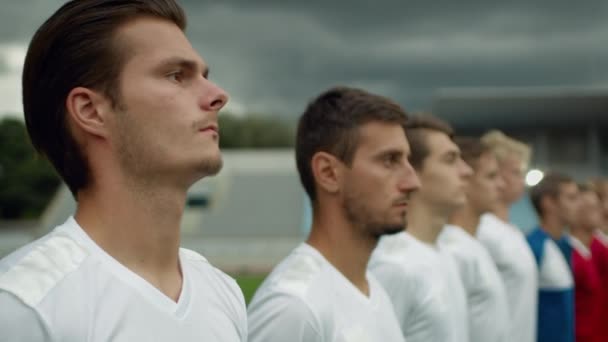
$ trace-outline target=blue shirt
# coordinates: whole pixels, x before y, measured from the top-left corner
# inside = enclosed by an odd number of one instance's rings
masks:
[[[565,236],[558,240],[553,240],[548,234],[538,226],[526,237],[533,252],[539,271],[538,324],[537,342],[574,342],[574,286],[571,265],[572,248]]]

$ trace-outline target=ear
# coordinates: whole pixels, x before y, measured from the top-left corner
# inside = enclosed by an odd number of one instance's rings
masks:
[[[83,131],[96,136],[103,137],[107,136],[107,122],[106,117],[111,107],[106,97],[90,89],[82,87],[76,87],[70,91],[66,99],[66,106],[68,115],[72,124],[73,125]]]
[[[316,186],[318,186],[319,190],[333,194],[337,193],[340,190],[342,178],[341,165],[340,161],[334,156],[325,152],[318,152],[313,155],[311,162],[311,167]]]

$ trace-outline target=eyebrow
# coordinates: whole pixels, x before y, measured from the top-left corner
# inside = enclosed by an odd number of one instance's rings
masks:
[[[456,150],[450,150],[445,152],[444,151],[443,157],[460,157],[461,154],[460,151]]]
[[[394,155],[399,157],[403,157],[404,155],[407,159],[409,157],[409,153],[406,153],[402,150],[395,148],[389,148],[378,152],[377,157],[378,158],[383,158],[387,156]]]
[[[170,67],[177,66],[194,71],[200,68],[203,70],[202,75],[206,78],[209,76],[210,70],[208,66],[203,63],[197,62],[196,60],[181,58],[183,57],[171,57],[161,61],[159,64],[159,69],[169,68]]]

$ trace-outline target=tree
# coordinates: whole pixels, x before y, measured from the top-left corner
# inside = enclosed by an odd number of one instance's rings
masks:
[[[0,219],[12,219],[35,218],[40,215],[56,191],[61,181],[48,161],[37,154],[31,145],[24,124],[21,120],[13,118],[6,118],[0,121]],[[237,148],[281,148],[293,146],[294,132],[292,125],[279,119],[268,116],[250,115],[240,118],[223,112],[219,117],[221,147],[226,149]]]
[[[220,137],[220,144],[222,148],[230,149],[235,148],[283,148],[293,146],[294,136],[294,131],[292,126],[283,120],[268,116],[254,115],[250,115],[240,118],[227,113],[223,113],[219,115]]]
[[[0,121],[0,219],[11,219],[34,218],[38,217],[44,209],[60,184],[60,180],[47,160],[39,156],[29,142],[24,124],[21,120],[13,118],[6,118]]]

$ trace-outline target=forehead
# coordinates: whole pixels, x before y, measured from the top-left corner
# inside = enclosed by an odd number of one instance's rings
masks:
[[[358,129],[358,146],[357,151],[372,153],[379,150],[388,149],[398,149],[403,151],[409,153],[409,144],[406,138],[405,132],[403,128],[400,124],[373,121],[362,125]]]
[[[447,134],[441,132],[435,131],[428,131],[428,133],[425,133],[425,141],[430,155],[434,155],[439,156],[449,152],[458,152],[460,151],[457,145],[451,140]]]
[[[490,172],[494,171],[494,170],[498,169],[498,165],[496,157],[490,152],[485,152],[478,158],[476,162],[477,166],[478,167],[474,168],[475,173]]]
[[[567,183],[563,183],[559,184],[559,194],[569,195],[578,194],[578,187],[576,183],[572,182],[565,182]]]
[[[518,154],[514,152],[509,152],[505,157],[500,160],[500,163],[501,167],[506,167],[504,168],[522,170],[525,168],[525,162],[523,158]]]
[[[148,17],[141,17],[126,23],[117,29],[115,35],[118,46],[126,52],[128,59],[126,65],[145,67],[153,66],[167,59],[177,57],[190,60],[202,65],[206,64],[194,49],[182,30],[176,25],[170,21],[158,18]]]
[[[599,198],[597,194],[593,191],[585,191],[580,193],[582,199],[588,204],[595,204],[599,203]]]

